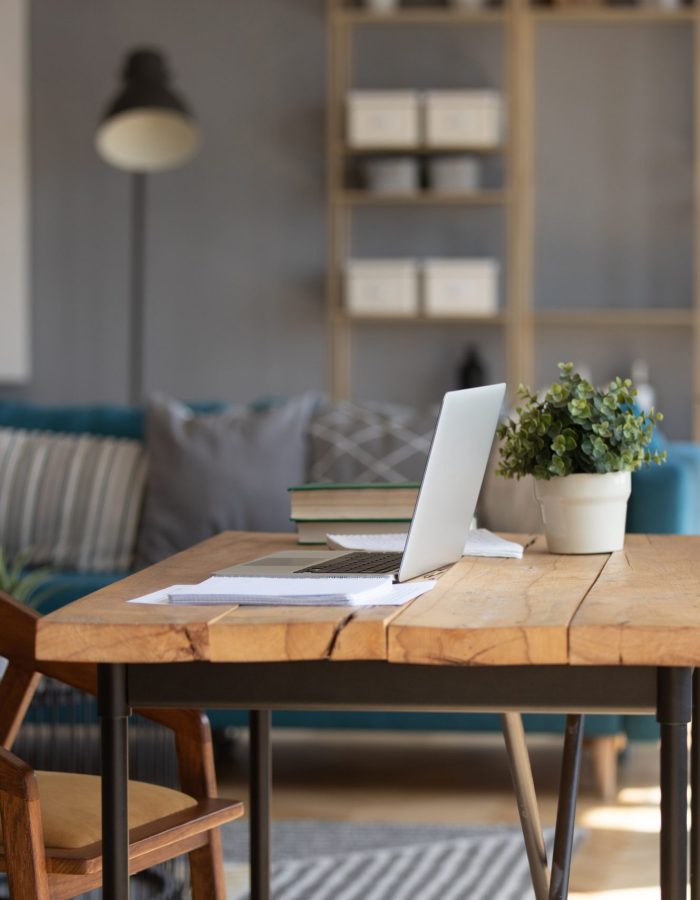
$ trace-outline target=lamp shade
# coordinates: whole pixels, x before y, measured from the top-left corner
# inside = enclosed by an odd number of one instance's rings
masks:
[[[124,68],[122,89],[108,107],[97,130],[95,144],[98,154],[108,163],[117,168],[133,172],[158,172],[181,165],[194,155],[199,145],[199,135],[197,125],[182,99],[171,89],[166,64],[161,54],[155,50],[141,49],[130,53]]]

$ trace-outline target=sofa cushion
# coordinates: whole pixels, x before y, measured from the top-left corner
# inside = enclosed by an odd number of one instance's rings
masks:
[[[309,431],[310,445],[310,482],[421,482],[437,418],[437,409],[423,414],[407,408],[372,405],[359,405],[349,402],[335,402],[318,409],[312,420]]]
[[[155,397],[149,405],[147,423],[147,444],[149,455],[149,474],[137,554],[140,564],[151,564],[224,530],[290,531],[288,486],[304,482],[307,468],[306,438],[309,419],[317,401],[312,395],[306,395],[266,408],[233,407],[219,414],[194,416],[186,406],[162,396]]]
[[[145,482],[146,464],[144,449],[140,442],[121,439],[55,434],[17,429],[0,429],[0,542],[9,558],[31,549],[31,562],[87,572],[115,571],[129,568],[132,559]]]

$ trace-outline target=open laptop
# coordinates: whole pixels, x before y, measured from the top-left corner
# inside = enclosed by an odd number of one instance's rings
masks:
[[[471,389],[449,392],[444,397],[403,553],[380,553],[368,551],[317,551],[309,550],[283,551],[217,571],[216,575],[274,576],[346,576],[392,574],[399,583],[452,564],[461,558],[483,479],[505,393],[505,384],[497,384]]]

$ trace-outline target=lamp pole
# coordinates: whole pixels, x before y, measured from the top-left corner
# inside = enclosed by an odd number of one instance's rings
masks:
[[[145,251],[146,176],[144,172],[136,172],[131,175],[130,281],[129,316],[128,336],[129,340],[128,355],[128,401],[130,405],[138,405],[143,401],[144,345]]]

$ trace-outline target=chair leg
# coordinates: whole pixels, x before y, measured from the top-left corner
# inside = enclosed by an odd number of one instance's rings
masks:
[[[38,799],[29,800],[4,794],[0,803],[3,831],[3,842],[6,848],[11,848],[6,854],[7,875],[11,900],[50,900],[48,881]]]
[[[625,735],[607,735],[587,739],[586,742],[589,748],[592,762],[594,779],[598,796],[607,801],[613,801],[617,794],[618,754],[624,749],[626,742]]]
[[[226,892],[222,857],[221,838],[219,829],[215,829],[209,832],[208,842],[202,846],[189,853],[189,859],[191,879],[192,900],[226,900]]]

